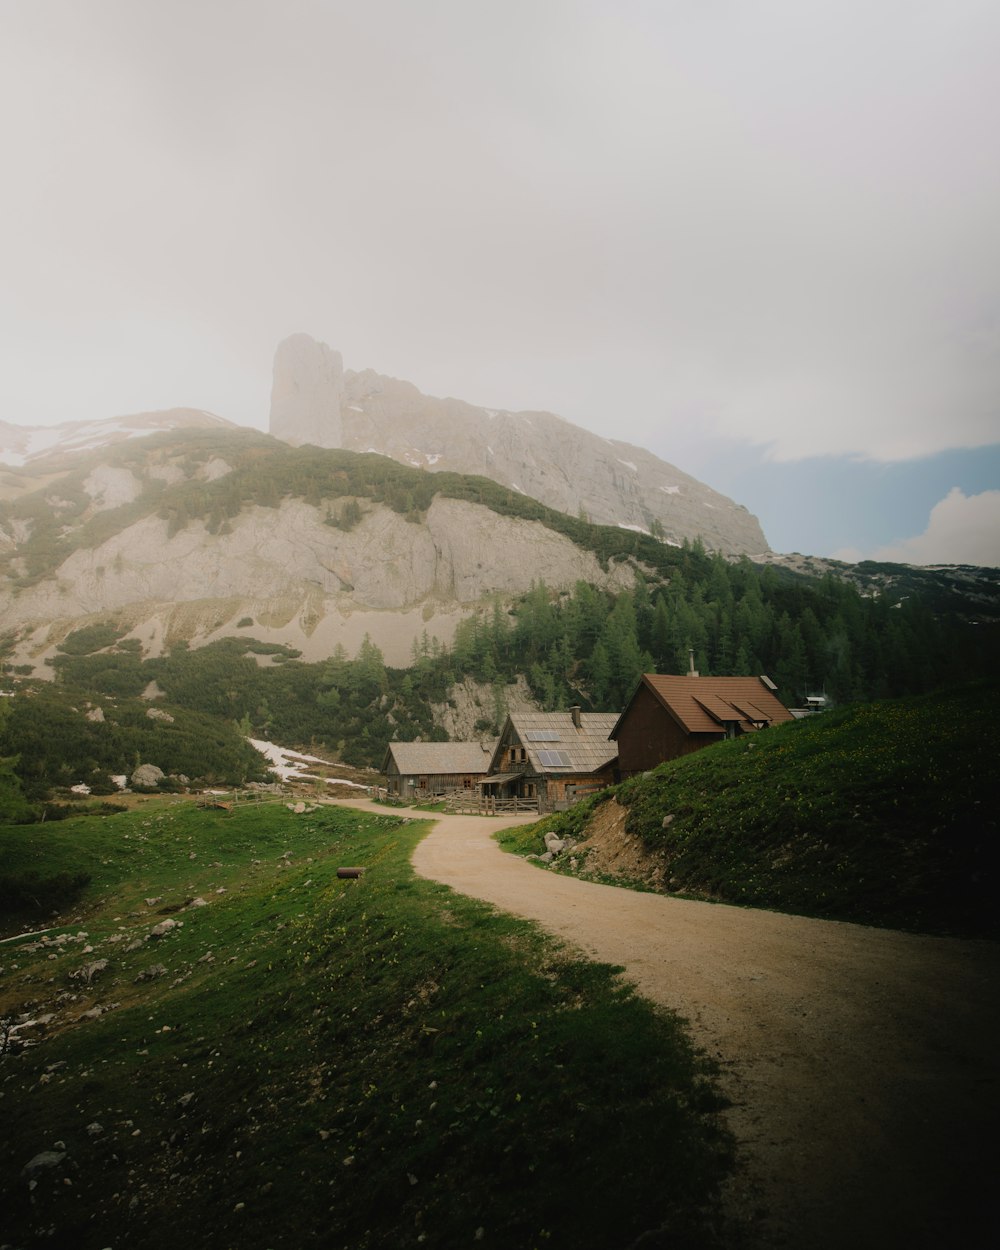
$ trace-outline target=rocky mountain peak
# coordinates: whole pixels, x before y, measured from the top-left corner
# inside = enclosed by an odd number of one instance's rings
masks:
[[[454,399],[426,396],[414,384],[371,371],[344,371],[339,353],[304,334],[296,334],[279,345],[275,358],[270,433],[286,442],[360,451],[374,451],[414,467],[484,476],[567,514],[584,515],[591,521],[648,532],[675,546],[699,538],[707,548],[730,554],[761,555],[770,549],[757,520],[748,510],[643,448],[598,436],[550,412],[499,412]]]
[[[331,449],[342,446],[342,411],[344,395],[344,374],[342,358],[339,352],[303,333],[296,333],[279,343],[274,356],[269,429],[272,435],[292,445],[310,444]]]

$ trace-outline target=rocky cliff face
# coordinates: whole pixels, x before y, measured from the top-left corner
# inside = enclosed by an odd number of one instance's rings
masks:
[[[572,516],[582,512],[594,522],[657,532],[674,544],[700,538],[708,548],[731,554],[762,554],[769,547],[756,519],[743,507],[642,448],[599,437],[551,413],[494,411],[459,401],[425,396],[414,385],[368,371],[342,373],[342,383],[335,376],[340,356],[305,335],[297,335],[279,346],[275,364],[275,393],[282,397],[277,407],[272,402],[271,433],[285,441],[376,452],[417,467],[483,475]]]
[[[227,533],[210,534],[199,520],[170,535],[168,521],[149,515],[95,546],[74,551],[51,576],[7,600],[4,627],[22,631],[13,662],[39,664],[73,627],[111,616],[128,625],[148,655],[181,638],[196,645],[245,631],[248,636],[298,647],[307,659],[323,659],[342,643],[352,655],[367,632],[392,665],[408,665],[413,642],[424,632],[450,643],[456,624],[490,593],[512,598],[540,578],[555,589],[572,587],[578,579],[615,589],[633,584],[633,569],[618,563],[605,572],[596,557],[540,523],[501,516],[475,503],[435,498],[423,523],[412,523],[387,507],[366,503],[362,521],[348,533],[326,524],[321,510],[299,499],[287,499],[277,508],[249,507],[233,519]]]
[[[344,393],[344,372],[341,354],[303,334],[296,334],[279,343],[274,360],[270,415],[270,431],[274,436],[294,445],[310,444],[328,448],[343,447],[341,422]]]

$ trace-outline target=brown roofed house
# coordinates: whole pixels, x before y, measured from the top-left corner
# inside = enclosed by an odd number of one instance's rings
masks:
[[[706,745],[795,719],[777,697],[773,683],[766,677],[704,677],[691,674],[684,676],[644,674],[609,736],[618,743],[619,776],[623,778],[648,770],[663,762],[697,751]]]

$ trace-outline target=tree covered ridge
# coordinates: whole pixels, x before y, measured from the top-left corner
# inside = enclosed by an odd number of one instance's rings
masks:
[[[53,661],[57,687],[37,686],[30,700],[15,699],[0,741],[0,756],[21,756],[14,769],[28,792],[132,769],[140,756],[192,775],[233,779],[254,774],[254,766],[235,745],[248,735],[323,748],[349,764],[380,767],[388,742],[444,739],[431,705],[446,703],[452,684],[470,676],[490,686],[476,730],[494,734],[504,718],[506,685],[523,673],[540,705],[548,710],[578,703],[590,710],[619,711],[643,672],[686,672],[691,649],[703,675],[769,674],[790,706],[821,689],[837,703],[911,694],[997,670],[993,635],[935,617],[915,599],[864,598],[854,587],[829,577],[815,584],[785,579],[746,560],[734,564],[693,549],[685,552],[689,570],[660,583],[639,576],[633,589],[614,594],[580,582],[572,591],[555,592],[539,582],[510,608],[497,599],[460,624],[450,646],[426,634],[414,644],[410,666],[393,669],[367,636],[353,658],[340,646],[324,662],[306,663],[290,648],[246,638],[225,639],[197,650],[181,643],[162,656],[143,659],[140,646],[107,621],[71,633]],[[147,718],[148,705],[140,697],[153,681],[162,693],[164,706],[184,725],[171,734]],[[84,709],[99,702],[109,715],[107,725],[85,720]],[[73,714],[51,703],[73,701]],[[198,734],[206,745],[198,755]]]
[[[240,636],[197,650],[176,644],[165,656],[146,659],[112,616],[69,635],[53,663],[61,698],[119,706],[118,727],[140,723],[148,705],[125,712],[153,680],[164,693],[166,707],[205,715],[252,734],[324,747],[349,763],[379,766],[389,741],[443,738],[430,704],[446,702],[451,684],[468,676],[493,686],[477,728],[496,731],[505,712],[504,687],[522,673],[544,709],[578,703],[591,710],[620,711],[643,671],[684,673],[692,650],[696,667],[703,675],[768,674],[789,706],[820,690],[837,703],[911,694],[998,671],[997,624],[988,618],[975,625],[936,590],[932,609],[922,596],[919,577],[896,585],[885,568],[872,569],[884,582],[867,590],[826,572],[821,578],[708,553],[697,543],[674,548],[653,537],[558,513],[489,479],[413,469],[380,455],[290,447],[261,434],[198,430],[157,435],[82,460],[66,478],[5,507],[7,517],[31,522],[28,540],[18,548],[23,580],[43,576],[75,545],[98,542],[153,511],[178,528],[197,519],[220,530],[246,505],[273,507],[292,495],[323,509],[330,524],[351,529],[376,502],[418,522],[436,495],[471,500],[499,513],[542,522],[597,555],[603,562],[628,561],[637,572],[634,588],[615,594],[583,583],[558,592],[539,582],[512,604],[494,598],[462,623],[448,644],[428,635],[417,641],[408,668],[390,668],[368,638],[353,658],[340,648],[320,663],[305,663],[290,649]],[[105,748],[114,732],[92,725],[76,735],[81,749],[71,748],[68,730],[52,769],[29,777],[27,760],[19,766],[23,781],[32,788],[82,770],[127,771],[135,765],[119,751],[115,768]],[[94,466],[105,463],[140,474],[150,487],[132,503],[95,513],[83,483]],[[249,765],[221,747],[214,774],[234,776]],[[210,482],[191,476],[215,458],[224,458],[232,471]],[[168,486],[150,470],[181,466],[186,480]],[[16,736],[5,735],[0,756],[17,755]]]

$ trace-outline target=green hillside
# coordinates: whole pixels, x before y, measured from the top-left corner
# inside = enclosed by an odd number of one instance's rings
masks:
[[[605,792],[598,803],[612,797],[627,808],[626,830],[639,837],[674,892],[695,897],[874,924],[972,936],[1000,936],[992,879],[997,861],[1000,778],[995,710],[1000,686],[993,680],[918,697],[852,706],[711,747]],[[540,829],[555,828],[584,836],[594,802],[536,826],[531,849],[540,849]]]
[[[708,1066],[695,1055],[679,1022],[632,995],[608,967],[569,957],[533,927],[415,876],[408,860],[424,824],[326,807],[296,816],[281,804],[217,813],[174,799],[147,801],[132,813],[68,821],[46,829],[0,828],[7,868],[16,873],[91,875],[84,896],[44,938],[0,944],[0,1219],[3,1240],[19,1247],[128,1248],[349,1248],[491,1246],[587,1250],[629,1245],[647,1229],[662,1229],[669,1244],[689,1248],[718,1245],[710,1209],[732,1160]],[[367,865],[360,880],[339,880],[337,867]]]
[[[466,623],[437,672],[442,677],[472,673],[487,680],[523,672],[545,707],[577,702],[599,711],[620,707],[641,671],[684,672],[691,649],[702,674],[769,673],[790,705],[823,688],[835,702],[909,694],[996,671],[1000,650],[1000,582],[979,570],[909,570],[896,566],[816,565],[817,575],[772,566],[707,554],[698,543],[677,548],[655,537],[563,514],[485,478],[419,470],[375,454],[289,446],[252,431],[189,430],[160,434],[80,457],[54,487],[49,481],[0,506],[0,520],[24,536],[0,561],[12,594],[49,576],[74,549],[96,546],[145,516],[160,515],[173,533],[200,521],[210,535],[223,532],[246,507],[276,508],[288,497],[316,506],[333,531],[353,528],[373,505],[390,507],[418,526],[436,495],[470,501],[499,514],[540,522],[609,564],[627,563],[642,575],[635,591],[615,596],[584,587],[556,592],[542,586],[513,607],[513,621],[486,599],[481,620]],[[144,488],[135,501],[94,514],[83,482],[98,463],[128,471]],[[211,482],[195,476],[217,460],[232,469]],[[436,660],[443,647],[431,637],[423,654]],[[257,701],[237,713],[255,716]],[[372,746],[372,763],[384,745]]]

